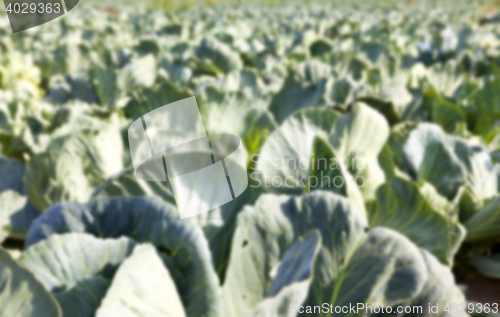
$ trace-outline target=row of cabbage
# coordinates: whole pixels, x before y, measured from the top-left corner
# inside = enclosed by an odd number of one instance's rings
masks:
[[[500,235],[499,153],[500,149],[500,89],[499,27],[497,16],[482,14],[480,2],[473,6],[463,1],[450,8],[386,7],[377,4],[297,5],[273,8],[197,8],[176,15],[136,8],[82,6],[79,11],[35,29],[11,35],[6,16],[0,16],[0,238],[25,241],[25,251],[0,249],[0,316],[289,316],[290,305],[321,306],[323,302],[340,307],[362,303],[392,307],[441,305],[427,316],[455,315],[445,309],[448,303],[467,303],[451,270],[500,278],[500,253],[494,254]],[[169,182],[145,182],[135,177],[128,148],[127,129],[133,120],[159,106],[195,95],[208,133],[231,133],[241,137],[247,156],[249,186],[243,195],[226,205],[189,220],[180,220]],[[470,314],[495,314],[493,306],[475,305]],[[284,168],[276,162],[305,162],[305,168]],[[168,125],[156,132],[168,139]],[[340,179],[342,183],[322,183],[321,179]],[[358,315],[330,312],[309,315]],[[285,186],[277,180],[292,180]]]

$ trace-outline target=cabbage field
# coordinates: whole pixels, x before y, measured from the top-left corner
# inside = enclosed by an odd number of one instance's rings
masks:
[[[13,34],[5,11],[0,11],[0,243],[0,317],[119,317],[362,316],[499,316],[500,288],[488,290],[489,297],[478,298],[465,281],[478,277],[496,286],[500,277],[500,4],[494,1],[446,1],[446,4],[384,1],[287,2],[275,5],[251,4],[202,5],[176,12],[122,4],[81,3],[65,16],[36,28]],[[238,136],[244,148],[249,185],[244,193],[231,202],[188,219],[180,219],[170,182],[148,182],[135,177],[127,131],[134,120],[157,108],[195,95],[207,134],[226,133]],[[387,309],[378,312],[334,310],[359,304]],[[174,132],[165,123],[155,131],[160,138],[170,138]],[[421,311],[397,311],[401,307],[424,307]]]

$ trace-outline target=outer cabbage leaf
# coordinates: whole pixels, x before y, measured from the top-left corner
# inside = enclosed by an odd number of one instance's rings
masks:
[[[34,276],[30,271],[20,265],[4,250],[0,248],[0,303],[1,307],[0,314],[1,317],[21,316],[32,317],[62,317],[61,309],[54,298]]]
[[[380,316],[431,317],[435,317],[468,316],[468,314],[460,313],[453,313],[452,304],[465,303],[467,302],[464,295],[458,286],[456,285],[454,276],[448,267],[440,263],[435,257],[425,250],[420,250],[427,269],[427,277],[424,285],[420,293],[415,300],[410,303],[406,303],[401,307],[412,307],[413,312],[409,313],[397,314],[397,308],[393,306],[393,314],[374,314],[370,316]],[[438,305],[438,312],[429,312],[429,305],[434,307]],[[449,305],[450,312],[443,311]],[[416,311],[414,307],[421,308],[421,311]]]
[[[55,152],[48,152],[35,155],[27,164],[25,180],[27,196],[37,209],[42,210],[56,203],[63,201],[77,201],[84,202],[90,197],[91,191],[91,187],[85,174],[82,159],[79,157],[66,152],[59,153]]]
[[[240,92],[234,92],[226,93],[210,87],[205,90],[201,96],[200,108],[205,128],[208,133],[230,133],[239,136],[242,140],[249,155],[258,153],[261,147],[271,132],[277,128],[277,124],[274,119],[273,115],[265,108],[264,101],[256,98],[251,98]]]
[[[281,268],[280,260],[297,235],[315,228],[321,233],[322,243],[314,271],[314,278],[304,305],[315,306],[327,302],[337,305],[355,304],[359,302],[390,305],[401,304],[415,299],[419,294],[427,277],[424,261],[417,247],[403,236],[389,229],[375,228],[365,235],[364,228],[366,224],[363,214],[347,199],[332,193],[321,191],[317,191],[301,197],[295,197],[265,195],[260,198],[254,207],[246,207],[239,217],[232,248],[231,261],[223,288],[226,302],[226,315],[238,309],[249,309],[262,300],[272,282],[272,273],[276,267]],[[239,263],[252,263],[244,267]]]
[[[150,87],[154,84],[156,77],[156,72],[157,70],[155,57],[150,54],[143,57],[134,60],[119,71],[118,78],[118,86],[121,90],[129,92],[142,88]]]
[[[72,316],[76,311],[82,316],[94,316],[96,310],[109,285],[107,281],[111,280],[117,267],[132,252],[135,242],[126,238],[102,240],[86,234],[78,233],[70,233],[62,235],[54,235],[28,248],[20,257],[19,262],[36,276],[48,291],[52,292],[60,303],[63,310],[64,316]]]
[[[490,156],[486,149],[480,146],[453,136],[446,135],[440,127],[434,124],[423,123],[410,133],[403,150],[410,169],[420,182],[426,181],[434,185],[440,194],[446,196],[449,200],[453,200],[457,194],[461,186],[465,185],[466,190],[470,194],[475,206],[479,206],[484,199],[490,198],[497,193],[496,177],[493,164]]]
[[[315,260],[321,244],[321,236],[318,231],[314,231],[303,238],[300,238],[294,242],[284,255],[282,260],[279,265],[276,275],[273,279],[270,289],[266,297],[252,312],[250,316],[274,317],[279,316],[283,317],[290,316],[289,303],[301,303],[306,299],[313,276],[313,271]]]
[[[136,177],[133,166],[126,168],[120,172],[108,178],[96,188],[92,194],[92,197],[114,197],[123,196],[130,197],[151,196],[155,196],[159,197],[165,201],[174,204],[175,200],[169,181],[163,182],[150,182],[142,180]]]
[[[9,226],[8,235],[19,238],[24,238],[32,221],[39,215],[39,211],[35,208],[31,202],[24,197],[25,193],[25,186],[23,182],[25,175],[25,164],[17,160],[7,158],[0,156],[0,194],[5,198],[0,198],[4,207],[0,207],[1,218],[4,226]]]
[[[356,179],[357,184],[360,185],[360,190],[366,200],[373,198],[377,187],[385,182],[385,176],[377,161],[378,156],[389,136],[389,127],[387,121],[380,113],[361,103],[355,103],[350,112],[339,121],[334,132],[330,137],[330,142],[339,158],[346,162],[346,168]]]
[[[216,68],[224,73],[228,73],[242,68],[242,63],[240,58],[237,52],[232,51],[230,47],[223,43],[216,40],[212,38],[204,38],[196,50],[196,56],[202,59],[206,59],[210,61]]]
[[[24,192],[24,188],[22,180],[25,172],[25,166],[22,162],[17,160],[4,157],[0,155],[0,192],[7,190],[13,190],[21,194]]]
[[[447,265],[451,265],[455,254],[458,250],[461,243],[465,237],[465,230],[463,226],[459,224],[458,219],[450,214],[449,210],[435,208],[438,204],[431,204],[424,195],[414,183],[398,178],[392,178],[377,190],[376,201],[373,202],[368,213],[370,221],[370,225],[375,227],[380,226],[387,227],[399,232],[404,235],[418,246],[427,250],[433,254],[443,263]],[[439,195],[434,192],[434,196]]]
[[[101,237],[116,238],[122,236],[127,236],[139,242],[147,242],[151,243],[171,257],[169,272],[176,270],[181,274],[173,276],[185,307],[188,316],[220,316],[221,296],[218,279],[213,266],[208,244],[201,229],[194,223],[190,221],[181,220],[177,210],[173,205],[166,203],[155,197],[127,198],[121,197],[108,199],[104,198],[96,199],[87,204],[69,203],[60,203],[49,208],[34,222],[28,234],[26,245],[29,246],[54,234],[59,234],[67,232],[86,232]]]
[[[125,260],[120,266],[114,277],[112,282],[96,314],[97,317],[115,316],[119,315],[124,317],[159,316],[186,317],[183,305],[177,292],[175,284],[154,247],[146,244],[135,247],[130,257]]]
[[[155,109],[170,103],[193,96],[191,91],[177,87],[177,85],[170,81],[164,80],[156,84],[151,87],[132,92],[130,100],[126,105],[124,110],[126,115],[131,118],[136,119],[149,112]]]
[[[343,306],[351,304],[364,303],[375,306],[384,304],[393,306],[411,301],[417,297],[423,289],[427,274],[425,263],[417,247],[402,235],[389,229],[381,228],[374,228],[366,235],[347,262],[337,278],[332,296],[329,302],[335,306]],[[341,316],[355,316],[356,314],[342,312]]]
[[[259,179],[260,185],[271,191],[280,193],[301,194],[318,189],[331,190],[351,198],[357,203],[358,207],[364,210],[364,204],[358,188],[354,180],[348,172],[342,160],[326,141],[335,128],[336,123],[339,119],[339,115],[334,111],[327,109],[307,109],[298,112],[285,121],[279,129],[272,133],[264,145],[258,158],[256,170],[249,176],[253,179]]]
[[[352,202],[343,197],[324,191],[316,191],[304,196],[294,198],[288,196],[262,195],[253,207],[248,206],[240,213],[232,243],[230,262],[223,287],[226,315],[231,316],[238,312],[249,313],[254,307],[264,299],[272,283],[271,272],[278,266],[284,255],[296,238],[305,234],[311,230],[318,229],[322,236],[322,245],[319,252],[314,271],[314,280],[309,291],[308,303],[315,304],[322,303],[330,298],[332,290],[332,284],[342,265],[349,256],[363,232],[366,222],[364,214],[357,209]]]
[[[329,66],[320,62],[312,60],[298,65],[289,75],[285,81],[281,89],[273,98],[269,106],[269,110],[273,113],[277,122],[281,123],[297,110],[319,106],[324,104],[327,79],[331,71]]]
[[[11,226],[12,219],[19,211],[23,209],[26,204],[26,198],[20,195],[14,191],[8,190],[0,193],[0,243],[11,234],[12,230],[12,224]]]
[[[424,314],[414,315],[415,316],[431,317],[446,316],[452,316],[465,315],[463,314],[456,314],[444,312],[444,309],[447,304],[460,303],[465,303],[466,301],[465,297],[460,288],[456,285],[454,276],[447,266],[441,264],[435,257],[425,250],[421,250],[421,252],[427,268],[428,276],[420,295],[419,295],[417,300],[413,302],[413,305],[418,305],[424,307]],[[437,314],[426,312],[425,309],[430,303],[433,305],[439,304],[439,310]]]
[[[464,224],[467,229],[467,234],[466,241],[471,242],[492,241],[498,239],[500,236],[499,224],[500,226],[500,195],[497,195],[485,203],[484,207],[479,210],[469,219]]]

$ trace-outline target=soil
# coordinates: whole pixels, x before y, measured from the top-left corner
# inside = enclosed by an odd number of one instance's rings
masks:
[[[490,279],[479,275],[469,278],[461,279],[457,281],[459,284],[463,284],[467,286],[467,300],[472,301],[479,302],[484,304],[489,303],[490,305],[495,303],[500,304],[500,280]]]
[[[21,240],[9,238],[4,241],[4,242],[0,244],[0,246],[5,248],[8,249],[12,249],[21,250],[21,252],[24,248],[24,240]]]

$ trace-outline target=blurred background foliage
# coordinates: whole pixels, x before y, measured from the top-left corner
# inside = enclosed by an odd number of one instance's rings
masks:
[[[290,316],[283,308],[291,302],[304,303],[411,305],[441,304],[441,310],[433,316],[458,316],[444,310],[447,303],[471,301],[493,304],[499,300],[500,263],[500,1],[412,1],[189,1],[113,2],[91,0],[83,2],[64,17],[25,32],[12,34],[4,11],[0,12],[0,238],[0,316],[118,316],[136,313],[142,316]],[[238,134],[247,153],[247,170],[251,175],[248,191],[230,203],[188,220],[180,220],[169,182],[145,182],[135,177],[129,152],[127,130],[132,121],[157,107],[195,95],[208,133]],[[342,177],[346,183],[335,188],[296,181],[292,187],[252,185],[296,175],[290,171],[266,168],[276,159],[298,158],[338,159],[339,169],[301,169],[299,177]],[[371,161],[365,168],[346,162],[354,158]],[[473,316],[499,316],[491,310],[480,312],[474,309]],[[171,137],[168,125],[158,129],[162,138]],[[355,186],[358,176],[367,182],[362,188]]]

